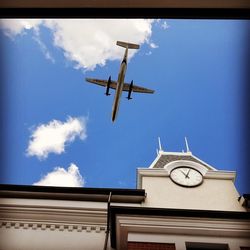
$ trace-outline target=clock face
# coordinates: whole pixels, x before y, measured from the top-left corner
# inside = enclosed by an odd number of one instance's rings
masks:
[[[201,184],[203,180],[203,177],[201,173],[197,170],[191,167],[187,167],[183,166],[184,167],[179,167],[175,168],[171,171],[170,176],[171,180],[177,184],[187,187],[192,187],[197,186]]]

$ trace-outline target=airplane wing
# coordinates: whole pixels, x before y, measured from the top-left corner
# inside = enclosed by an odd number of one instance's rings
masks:
[[[109,81],[105,80],[90,78],[86,78],[86,81],[100,86],[107,87],[108,82]],[[133,84],[132,91],[132,92],[143,93],[154,93],[154,90],[149,89],[142,87],[134,85]],[[124,83],[123,87],[123,91],[125,91],[129,92],[130,86],[132,84]],[[112,89],[116,89],[117,83],[116,81],[111,80],[110,87]]]
[[[103,80],[91,78],[86,78],[86,81],[91,83],[105,87],[107,87],[108,82],[107,80]],[[116,89],[117,83],[116,81],[112,81],[111,79],[110,88],[115,89]]]
[[[132,92],[143,93],[148,93],[153,94],[154,92],[154,90],[149,89],[142,87],[134,85],[132,87]],[[123,91],[127,91],[128,92],[130,88],[130,85],[132,84],[124,83],[123,87]]]

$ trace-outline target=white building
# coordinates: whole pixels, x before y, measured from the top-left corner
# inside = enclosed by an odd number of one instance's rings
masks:
[[[50,250],[54,249],[81,250],[117,249],[142,250],[158,250],[173,249],[182,250],[201,249],[219,249],[241,250],[250,249],[250,228],[249,195],[240,196],[234,185],[236,173],[231,171],[219,171],[196,157],[189,151],[185,153],[173,153],[160,151],[158,156],[148,168],[138,168],[137,173],[137,189],[78,188],[45,187],[33,186],[1,185],[0,198],[0,250]]]

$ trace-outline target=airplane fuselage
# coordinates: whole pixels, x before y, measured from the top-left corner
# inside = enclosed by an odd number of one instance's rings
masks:
[[[124,81],[127,67],[127,63],[128,47],[127,47],[125,51],[124,57],[122,62],[121,63],[120,69],[118,77],[116,90],[113,104],[112,111],[112,121],[114,122],[116,118],[118,112],[120,101],[121,93],[122,95]]]

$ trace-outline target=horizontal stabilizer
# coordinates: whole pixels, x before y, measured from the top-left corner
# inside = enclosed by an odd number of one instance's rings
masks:
[[[116,45],[117,43],[117,45],[125,48],[134,49],[138,49],[141,47],[137,44],[135,44],[119,41],[117,41]]]

